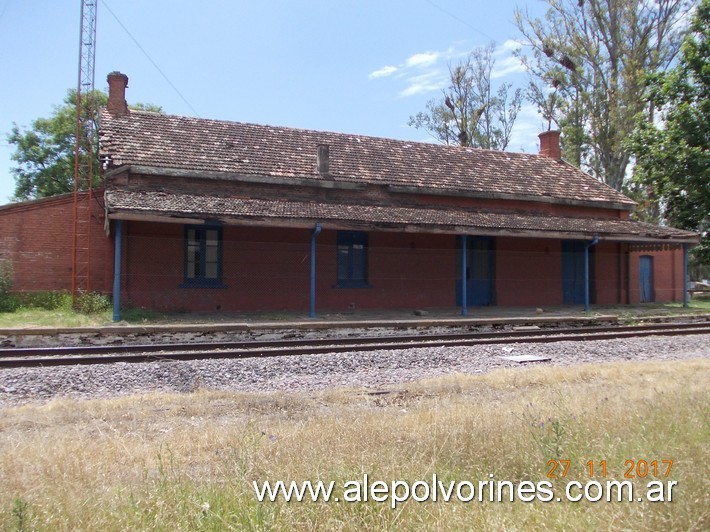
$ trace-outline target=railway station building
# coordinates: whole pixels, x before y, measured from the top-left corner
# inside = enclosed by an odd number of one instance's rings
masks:
[[[684,301],[687,249],[700,239],[693,233],[629,219],[632,200],[562,160],[559,131],[541,133],[539,154],[514,153],[168,115],[128,109],[125,98],[128,77],[115,71],[109,75],[109,101],[98,126],[105,185],[92,202],[91,289],[112,293],[122,304],[168,311],[302,311],[314,316],[317,310],[451,308],[466,309],[481,305],[543,306]],[[67,288],[71,274],[71,195],[0,207],[0,257],[14,260],[16,290]]]

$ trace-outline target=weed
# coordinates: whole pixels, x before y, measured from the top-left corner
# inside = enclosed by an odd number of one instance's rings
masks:
[[[13,312],[17,307],[17,302],[15,297],[10,293],[14,278],[14,272],[12,262],[8,260],[0,260],[0,312]]]
[[[14,521],[14,527],[17,532],[20,532],[33,529],[30,523],[30,506],[28,502],[18,498],[14,498],[12,506],[12,514]]]
[[[40,292],[23,292],[16,295],[20,308],[29,309],[40,309],[46,310],[69,309],[71,306],[71,294],[67,291],[42,291]]]
[[[83,293],[84,292],[77,294],[74,300],[74,308],[79,312],[86,314],[97,314],[108,310],[112,307],[111,298],[107,295],[93,292]]]

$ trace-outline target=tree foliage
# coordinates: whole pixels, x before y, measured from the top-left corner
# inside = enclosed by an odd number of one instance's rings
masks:
[[[491,79],[495,61],[493,54],[495,47],[493,43],[487,47],[475,49],[465,60],[449,68],[449,87],[443,91],[443,98],[439,100],[430,100],[426,105],[426,111],[410,117],[408,124],[417,128],[427,130],[436,140],[449,144],[499,150],[505,150],[509,144],[512,128],[522,103],[522,90],[517,89],[511,93],[512,84],[504,83],[494,90]]]
[[[22,128],[15,124],[8,136],[8,142],[16,147],[11,159],[17,164],[12,170],[15,180],[14,199],[18,201],[46,197],[74,191],[74,181],[77,92],[73,89],[68,91],[62,105],[56,106],[50,117],[35,119],[29,128]],[[90,150],[88,146],[83,146],[80,150],[80,163],[86,163],[90,151],[93,152],[95,170],[99,168],[97,148]],[[101,91],[93,91],[93,109],[98,109],[107,103],[107,94]],[[91,98],[84,97],[81,102],[84,109],[83,116],[93,117],[95,130],[98,123],[97,113],[88,111]],[[160,107],[149,104],[137,104],[131,108],[159,112],[163,112]],[[99,172],[95,171],[95,185],[100,184]],[[80,188],[85,189],[88,183],[80,183]],[[85,135],[83,126],[80,134]]]
[[[645,73],[668,68],[677,55],[683,34],[682,20],[690,8],[689,0],[546,0],[549,6],[544,20],[533,18],[525,11],[516,10],[516,23],[533,55],[521,55],[533,79],[529,95],[550,125],[554,124],[562,130],[564,140],[563,155],[569,162],[589,172],[616,189],[621,190],[631,156],[625,141],[634,128],[636,115],[644,109],[643,93]],[[646,107],[648,117],[652,120],[653,108]]]
[[[649,77],[646,99],[659,111],[656,122],[652,123],[640,116],[630,145],[636,157],[634,180],[642,186],[650,187],[660,199],[663,206],[665,219],[674,226],[705,233],[700,246],[694,250],[694,255],[699,262],[710,265],[710,240],[707,234],[710,220],[710,0],[701,0],[693,19],[691,29],[684,42],[679,64],[670,71],[655,73]]]

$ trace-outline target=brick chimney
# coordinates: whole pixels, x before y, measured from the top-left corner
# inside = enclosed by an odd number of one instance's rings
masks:
[[[117,117],[127,115],[129,111],[125,96],[126,89],[128,85],[128,78],[125,74],[115,71],[108,74],[107,79],[109,86],[109,92],[107,109],[110,114]]]
[[[540,144],[540,149],[539,154],[557,160],[561,160],[560,131],[555,130],[551,130],[539,134]]]
[[[329,145],[325,144],[317,144],[317,171],[322,175],[328,175],[330,171]]]

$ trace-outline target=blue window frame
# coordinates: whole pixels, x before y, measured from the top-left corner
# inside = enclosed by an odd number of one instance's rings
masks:
[[[184,286],[191,287],[222,287],[222,228],[206,226],[185,226],[185,252],[185,275]]]
[[[364,288],[369,287],[368,280],[368,235],[366,232],[350,231],[339,231],[337,234],[337,286],[340,288]]]

